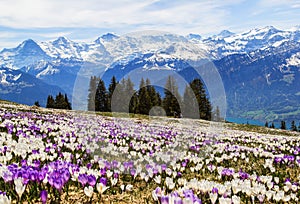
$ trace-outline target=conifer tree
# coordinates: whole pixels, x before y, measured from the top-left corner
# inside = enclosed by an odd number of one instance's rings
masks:
[[[55,104],[55,101],[52,95],[49,95],[47,99],[46,108],[54,108]]]
[[[165,85],[164,93],[165,95],[163,101],[163,107],[166,112],[167,116],[173,116],[177,117],[180,113],[180,108],[181,98],[178,91],[178,87],[174,78],[175,77],[169,76]]]
[[[68,98],[66,93],[64,97],[65,101],[65,109],[70,110],[72,110],[71,103],[70,103]]]
[[[183,117],[190,118],[195,118],[195,119],[200,117],[199,113],[195,112],[194,110],[198,109],[199,105],[198,106],[198,101],[196,99],[193,90],[189,87],[191,86],[187,85],[184,92],[183,101]]]
[[[286,122],[285,121],[281,121],[281,128],[282,130],[286,130]]]
[[[150,103],[149,112],[151,108],[155,106],[159,106],[161,105],[161,101],[159,93],[156,91],[154,86],[150,84],[152,83],[150,81],[147,77],[145,84],[146,82],[147,91],[150,99]]]
[[[88,111],[95,111],[95,102],[96,90],[100,79],[99,78],[95,76],[91,76],[90,81],[89,88],[88,92],[89,90],[88,99]]]
[[[102,79],[100,79],[96,90],[95,99],[95,111],[105,112],[108,111],[107,104],[108,99],[107,94],[106,88]]]
[[[123,100],[124,102],[123,106],[124,112],[128,112],[129,111],[130,113],[134,113],[135,108],[136,109],[137,102],[136,93],[135,95],[134,85],[130,78],[128,77],[125,81],[124,92],[124,96]],[[129,105],[128,103],[129,101]],[[128,106],[130,107],[127,107]]]
[[[109,85],[108,90],[108,102],[107,100],[108,106],[108,111],[111,112],[111,99],[113,95],[115,89],[118,83],[115,76],[113,76]]]
[[[67,109],[68,105],[65,100],[65,99],[64,95],[60,92],[59,93],[56,97],[55,99],[55,103],[54,108],[59,109]]]
[[[215,111],[214,112],[214,116],[213,120],[216,121],[221,121],[222,120],[220,111],[219,106],[217,106]]]
[[[196,98],[198,102],[199,108],[200,118],[203,119],[207,120],[211,120],[211,112],[212,110],[210,102],[206,94],[203,83],[202,82],[200,79],[194,79],[190,84],[191,89],[193,90]]]
[[[34,105],[38,107],[40,107],[39,101],[35,101]]]
[[[274,122],[272,122],[272,125],[271,123],[270,128],[275,128]]]
[[[148,114],[150,109],[151,104],[150,102],[151,100],[149,94],[147,90],[147,87],[144,79],[142,78],[139,86],[138,95],[138,104],[137,113],[142,114]]]
[[[294,131],[298,131],[297,128],[295,121],[292,121],[291,124],[291,130]]]
[[[265,122],[265,127],[269,127],[268,121]]]

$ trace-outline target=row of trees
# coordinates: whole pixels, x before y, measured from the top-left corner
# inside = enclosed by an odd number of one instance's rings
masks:
[[[54,100],[54,97],[51,95],[49,95],[47,99],[46,108],[64,109],[71,110],[72,108],[71,109],[71,104],[68,99],[67,94],[65,94],[63,95],[60,91],[56,96]]]
[[[106,88],[103,80],[98,77],[94,76],[90,78],[90,83],[88,99],[88,111],[115,112],[127,112],[139,114],[144,114],[148,115],[150,111],[155,115],[162,115],[163,110],[167,116],[181,117],[183,112],[183,117],[198,118],[209,120],[211,120],[212,107],[205,90],[202,81],[199,79],[194,79],[186,88],[183,97],[179,94],[178,87],[175,79],[171,76],[168,77],[163,91],[164,97],[162,98],[156,87],[152,85],[149,79],[141,79],[138,91],[134,89],[134,85],[130,78],[125,79],[123,78],[119,83],[114,76],[112,78],[108,88]],[[195,115],[195,108],[199,110],[199,115]],[[162,107],[160,108],[153,108],[155,107]]]
[[[295,131],[299,131],[300,133],[300,121],[298,127],[297,126],[295,121],[292,121],[291,123],[290,130]],[[285,121],[281,121],[280,125],[280,129],[286,130],[287,128],[286,123]],[[265,125],[265,127],[274,128],[275,128],[274,122],[270,123],[272,124],[270,126],[268,122],[266,122]]]

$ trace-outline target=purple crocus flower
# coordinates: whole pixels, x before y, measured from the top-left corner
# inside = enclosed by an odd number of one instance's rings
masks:
[[[113,175],[114,178],[119,178],[119,174],[115,172]]]
[[[103,177],[104,176],[106,175],[106,171],[105,168],[101,169],[100,168],[100,173]]]
[[[163,204],[169,204],[169,196],[165,196],[163,194],[160,198],[160,203]]]
[[[88,184],[91,186],[95,186],[96,182],[96,177],[93,175],[89,175],[88,178]]]
[[[40,193],[40,197],[43,204],[45,204],[47,201],[48,194],[46,190],[42,190]]]
[[[276,164],[281,162],[282,160],[283,159],[279,157],[275,157],[274,160],[274,161]]]
[[[242,171],[239,171],[239,175],[240,179],[244,180],[249,178],[249,174],[246,173]],[[223,173],[223,172],[222,171],[222,173]]]
[[[62,177],[64,181],[65,184],[70,178],[70,173],[68,169],[65,168],[61,170]]]
[[[55,179],[54,180],[53,185],[57,190],[61,191],[62,188],[64,183],[63,184],[62,178],[57,178]]]
[[[214,187],[212,190],[212,193],[217,194],[218,194],[218,188]]]
[[[135,169],[131,169],[130,172],[131,176],[134,176],[136,174],[136,170]]]
[[[105,177],[101,177],[100,179],[100,183],[101,183],[106,186],[107,184],[107,179]]]
[[[224,168],[222,171],[222,176],[231,176],[235,173],[234,172],[233,170]]]
[[[161,167],[162,171],[165,171],[167,169],[167,165],[166,164],[162,164]]]
[[[81,174],[78,176],[78,180],[82,185],[84,187],[88,181],[87,175],[85,174]]]
[[[181,198],[179,197],[175,197],[174,200],[174,204],[183,204],[183,202]]]

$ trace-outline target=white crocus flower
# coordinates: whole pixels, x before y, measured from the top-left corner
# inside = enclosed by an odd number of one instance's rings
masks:
[[[279,182],[279,177],[274,177],[274,180],[277,185]]]
[[[109,187],[106,186],[102,183],[98,183],[96,184],[96,188],[98,192],[98,193],[103,194]]]
[[[132,184],[128,184],[127,186],[126,184],[125,190],[130,192],[131,191],[133,190],[133,185]]]
[[[14,180],[15,188],[15,189],[19,197],[20,199],[22,195],[25,190],[26,186],[24,185],[23,185],[22,181],[22,177],[21,179],[20,177]]]
[[[240,202],[240,197],[239,197],[235,195],[233,196],[232,197],[232,203],[235,204],[240,204],[241,200]]]
[[[158,176],[154,177],[154,181],[158,184],[162,183],[161,182],[161,175],[156,175]]]
[[[171,190],[175,187],[175,183],[174,183],[172,178],[168,177],[167,176],[165,182],[167,187],[168,187],[169,190]]]
[[[221,197],[219,199],[220,204],[231,204],[232,202],[231,198],[227,198]]]
[[[215,204],[218,197],[218,194],[216,193],[210,193],[209,196],[212,203],[213,204]]]
[[[118,180],[119,179],[115,178],[111,177],[111,185],[114,186],[117,184]]]
[[[11,203],[11,199],[7,196],[2,194],[0,194],[0,203],[3,204],[10,204]]]
[[[90,187],[85,187],[84,190],[85,195],[91,198],[93,195],[93,190],[94,190],[92,186],[88,186]]]
[[[109,178],[113,175],[113,172],[109,170],[107,170],[106,174],[108,179]]]

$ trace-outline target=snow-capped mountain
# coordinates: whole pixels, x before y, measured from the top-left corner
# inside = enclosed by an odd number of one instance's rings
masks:
[[[221,73],[228,96],[232,101],[239,96],[242,101],[249,95],[260,82],[264,88],[256,90],[257,97],[268,95],[270,101],[277,103],[284,93],[290,93],[291,101],[295,101],[294,95],[299,96],[298,85],[295,81],[299,79],[300,65],[300,26],[287,30],[280,30],[270,26],[260,28],[255,28],[246,32],[236,33],[226,30],[207,38],[203,38],[198,34],[191,34],[183,36],[162,32],[152,31],[138,32],[120,36],[112,33],[104,34],[92,42],[78,42],[62,37],[46,42],[36,42],[30,39],[23,42],[15,48],[3,49],[0,53],[0,64],[7,70],[2,72],[1,91],[11,93],[17,89],[8,88],[5,84],[14,84],[13,80],[18,78],[18,74],[8,74],[9,70],[23,73],[47,84],[60,86],[70,97],[74,92],[76,83],[88,86],[89,77],[93,75],[101,75],[109,82],[111,76],[115,75],[119,78],[138,69],[146,76],[151,73],[173,72],[182,73],[188,80],[189,72],[190,62],[205,60],[213,61]],[[241,103],[235,107],[245,112],[251,107]],[[273,87],[284,91],[276,93],[276,97],[265,93],[272,91]],[[247,87],[243,93],[237,91],[242,87]],[[25,84],[30,84],[31,78],[26,78]],[[234,106],[231,102],[231,113],[239,111],[234,111]],[[80,101],[85,100],[86,95],[82,95]],[[82,92],[87,95],[87,88]],[[32,98],[31,105],[36,99]],[[251,108],[255,108],[255,102]],[[77,83],[79,79],[83,81]],[[279,105],[277,107],[284,107]]]
[[[20,69],[21,67],[36,63],[43,60],[47,61],[52,59],[51,58],[51,57],[47,55],[45,51],[34,41],[32,39],[28,39],[23,42],[18,46],[16,48],[8,49],[3,49],[0,53],[0,64],[13,69]]]
[[[14,70],[6,67],[0,66],[0,98],[2,99],[9,100],[20,103],[32,105],[35,101],[39,101],[41,105],[45,106],[47,97],[50,94],[54,95],[59,92],[63,92],[63,90],[57,86],[50,85],[40,80],[29,74],[27,74],[18,70]]]
[[[256,50],[261,49],[265,49],[269,47],[276,47],[280,46],[283,42],[292,41],[300,41],[300,30],[296,29],[283,31],[284,30],[279,30],[271,26],[269,26],[262,28],[256,28],[246,32],[236,34],[230,33],[232,32],[226,31],[222,32],[218,35],[205,39],[204,42],[211,45],[212,49],[213,56],[220,59],[221,58],[228,55],[234,54],[247,53]]]

